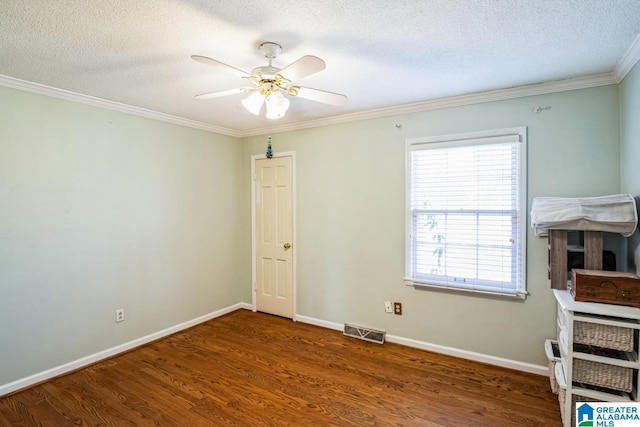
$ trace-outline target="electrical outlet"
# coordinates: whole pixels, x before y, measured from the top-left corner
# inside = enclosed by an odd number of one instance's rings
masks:
[[[118,323],[124,321],[125,319],[124,309],[122,308],[116,310],[116,323]]]
[[[398,315],[402,315],[402,303],[400,302],[395,302],[393,303],[394,309],[394,314]]]
[[[393,313],[392,301],[386,301],[385,304],[385,312],[388,313]]]

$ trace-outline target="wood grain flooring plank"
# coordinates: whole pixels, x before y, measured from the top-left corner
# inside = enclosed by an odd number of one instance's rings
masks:
[[[346,337],[339,332],[260,313],[239,310],[123,354],[0,399],[0,426],[143,426],[181,427],[186,426],[361,426],[490,427],[561,427],[557,396],[551,393],[548,378],[387,343],[380,345]]]

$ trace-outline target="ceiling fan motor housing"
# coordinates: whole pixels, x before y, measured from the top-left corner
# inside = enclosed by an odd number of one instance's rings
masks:
[[[275,67],[269,66],[261,66],[253,69],[251,74],[255,76],[260,76],[261,79],[266,80],[273,80],[280,70],[280,69]]]

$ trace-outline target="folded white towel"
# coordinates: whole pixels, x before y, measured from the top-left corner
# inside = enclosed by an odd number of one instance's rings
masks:
[[[634,198],[628,194],[609,195],[611,196],[580,198],[538,197],[533,199],[531,210],[531,226],[535,229],[536,235],[541,236],[547,235],[547,229],[576,230],[603,231],[619,233],[626,237],[634,233],[638,222],[636,206]]]

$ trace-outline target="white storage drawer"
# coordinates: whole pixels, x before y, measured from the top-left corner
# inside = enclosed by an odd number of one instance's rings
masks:
[[[566,329],[567,321],[567,313],[563,310],[561,306],[558,305],[557,310],[557,323],[559,328]]]
[[[554,340],[545,340],[545,352],[547,356],[549,362],[548,362],[550,382],[551,389],[554,394],[558,394],[558,383],[556,378],[555,369],[556,364],[561,363],[561,357],[558,342]]]

